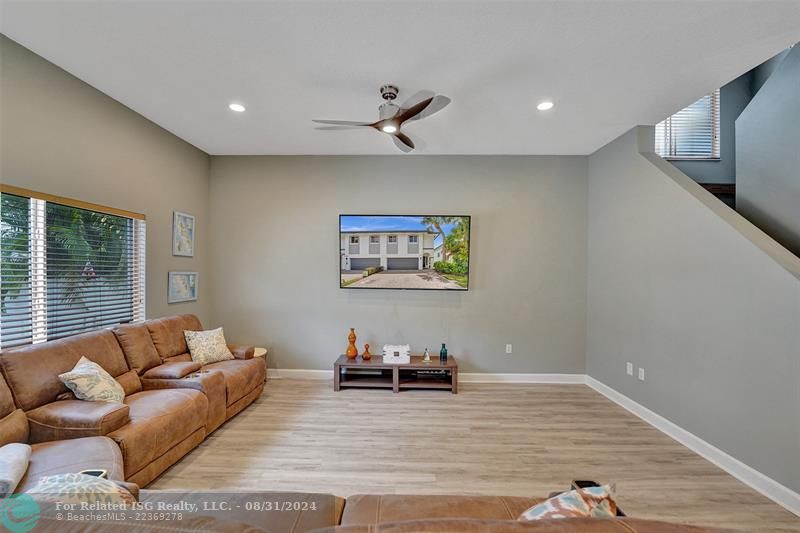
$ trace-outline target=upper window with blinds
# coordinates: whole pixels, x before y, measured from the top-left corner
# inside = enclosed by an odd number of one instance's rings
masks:
[[[143,216],[70,200],[14,190],[0,193],[0,348],[47,341],[83,332],[144,319],[145,289],[145,222]]]
[[[655,132],[656,140],[655,144],[656,152],[661,156],[668,159],[720,159],[720,91],[718,89],[656,125]]]

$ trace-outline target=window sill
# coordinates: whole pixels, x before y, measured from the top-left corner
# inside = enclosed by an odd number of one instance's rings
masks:
[[[722,159],[719,157],[690,157],[686,156],[680,157],[671,157],[667,156],[662,158],[668,161],[705,161],[718,162]]]

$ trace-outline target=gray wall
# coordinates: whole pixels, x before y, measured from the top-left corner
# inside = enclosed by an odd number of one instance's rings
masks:
[[[676,167],[699,183],[736,183],[735,123],[736,119],[749,103],[752,96],[751,90],[753,73],[748,72],[727,84],[720,89],[720,160],[671,160]]]
[[[753,96],[758,92],[775,71],[785,57],[787,56],[791,49],[791,48],[785,50],[753,69],[752,74],[752,87],[751,92]]]
[[[800,362],[800,280],[753,243],[763,238],[765,249],[772,244],[753,227],[749,236],[731,226],[748,224],[731,210],[718,209],[722,204],[653,154],[651,159],[639,154],[638,134],[648,137],[650,153],[653,147],[652,128],[635,129],[589,156],[587,368],[588,374],[795,491],[800,490]],[[627,360],[647,370],[644,383],[624,373]],[[731,218],[726,221],[715,210]]]
[[[190,311],[208,319],[209,293],[207,284],[209,248],[208,244],[208,156],[107,96],[0,34],[0,182],[42,192],[100,204],[145,214],[147,218],[147,314],[151,317]],[[173,210],[188,212],[197,216],[196,254],[194,258],[171,257],[171,231]],[[167,272],[171,270],[200,272],[198,302],[167,305]]]
[[[800,46],[794,46],[780,63],[736,123],[737,139],[737,208],[745,216],[794,253],[800,256]]]
[[[348,327],[356,327],[360,348],[365,341],[378,348],[385,343],[410,343],[417,352],[446,341],[452,354],[460,358],[462,372],[528,372],[583,373],[585,366],[586,200],[586,157],[445,156],[313,157],[266,156],[262,157],[212,157],[211,173],[214,315],[232,336],[271,346],[270,363],[282,368],[331,369],[332,360],[346,348]],[[338,215],[342,213],[405,214],[472,214],[470,291],[466,292],[355,290],[338,289]],[[505,355],[505,343],[514,344],[514,355]]]

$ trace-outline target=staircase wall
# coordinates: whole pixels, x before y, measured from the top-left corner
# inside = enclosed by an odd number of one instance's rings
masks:
[[[589,157],[587,364],[588,374],[765,475],[793,492],[800,489],[800,261],[669,163],[653,154],[653,127],[637,127]],[[644,382],[626,374],[626,361],[646,370]]]
[[[737,205],[738,211],[795,254],[800,256],[800,46],[795,46],[779,62],[772,73],[736,121]]]

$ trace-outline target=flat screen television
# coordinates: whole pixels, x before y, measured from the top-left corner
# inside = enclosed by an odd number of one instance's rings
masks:
[[[434,215],[339,215],[340,288],[355,289],[444,290],[465,291],[469,286],[470,235],[470,216]]]

